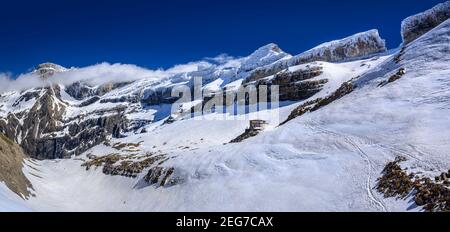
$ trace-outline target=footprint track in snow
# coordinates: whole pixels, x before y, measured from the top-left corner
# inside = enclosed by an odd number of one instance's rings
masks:
[[[373,192],[373,188],[371,185],[373,176],[372,171],[373,173],[373,165],[367,153],[359,146],[357,144],[350,136],[331,131],[319,126],[318,124],[312,120],[310,120],[304,124],[312,130],[329,135],[334,137],[338,137],[339,139],[353,147],[355,150],[361,157],[367,165],[367,176],[365,186],[368,197],[375,207],[387,213],[387,208],[383,202],[377,198]]]

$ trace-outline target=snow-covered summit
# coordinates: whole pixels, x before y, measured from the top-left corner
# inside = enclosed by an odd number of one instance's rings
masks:
[[[402,23],[401,28],[401,32],[404,44],[407,44],[416,39],[437,26],[446,20],[450,18],[450,1],[449,1],[439,4],[432,8],[426,11],[409,17],[405,19]]]
[[[342,39],[324,43],[319,45],[314,48],[303,53],[296,57],[296,59],[300,59],[321,60],[331,62],[338,62],[353,58],[366,56],[372,54],[386,51],[386,45],[385,41],[380,36],[378,30],[375,29],[364,32],[358,33],[348,37]]]
[[[52,76],[56,73],[67,71],[68,70],[64,67],[60,65],[48,62],[40,64],[39,64],[34,71],[36,73],[42,77],[42,78],[46,79]]]
[[[288,58],[291,57],[291,56],[280,49],[279,46],[273,43],[264,46],[258,49],[253,53],[249,56],[245,58],[240,68],[244,71],[249,71],[262,66],[268,65],[284,58]]]
[[[315,47],[308,51],[306,52],[318,51],[322,51],[322,52],[328,48],[335,48],[341,46],[347,45],[348,46],[355,46],[362,42],[373,43],[382,47],[385,46],[385,40],[381,39],[381,38],[377,29],[373,29],[368,31],[357,33],[355,34],[342,39],[330,41],[331,42],[326,42]]]

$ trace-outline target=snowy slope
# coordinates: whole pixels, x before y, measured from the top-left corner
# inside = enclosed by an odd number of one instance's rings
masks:
[[[27,203],[23,201],[20,197],[16,195],[8,189],[4,183],[0,183],[0,212],[28,212],[33,210],[28,206],[27,207]]]
[[[446,153],[449,149],[448,102],[450,91],[448,81],[450,75],[449,62],[449,42],[450,20],[442,25],[407,47],[400,62],[396,65],[394,55],[381,59],[370,69],[357,62],[346,64],[326,64],[335,74],[342,70],[359,69],[361,77],[357,82],[359,86],[355,91],[325,108],[298,118],[280,127],[271,129],[256,137],[237,144],[222,145],[248,125],[245,121],[207,121],[183,120],[167,126],[149,128],[150,133],[124,138],[128,142],[145,141],[141,148],[150,151],[154,149],[169,153],[173,158],[163,165],[175,167],[178,175],[186,180],[181,184],[169,187],[150,186],[139,189],[139,179],[106,176],[99,170],[84,171],[80,166],[81,160],[44,161],[39,164],[41,179],[29,176],[36,188],[37,197],[26,202],[35,210],[78,210],[183,211],[300,211],[417,211],[421,209],[410,205],[408,201],[383,198],[373,189],[384,165],[400,154],[410,157],[409,167],[432,175],[450,166],[450,159]],[[402,79],[382,87],[377,86],[401,67],[405,68],[407,73]],[[290,105],[281,113],[284,118],[295,105]],[[179,149],[180,144],[190,146],[189,150]],[[107,151],[105,147],[98,147],[96,152]]]
[[[329,150],[320,143],[322,148],[318,151],[298,148],[299,144],[295,142],[299,135],[286,134],[287,127],[276,128],[279,122],[274,120],[277,111],[260,112],[258,116],[250,115],[245,120],[220,120],[222,115],[216,114],[208,115],[206,120],[191,119],[179,121],[169,125],[154,124],[147,127],[147,133],[134,135],[113,142],[132,143],[145,142],[138,147],[143,151],[170,154],[171,160],[163,165],[175,166],[177,174],[185,180],[183,184],[167,187],[150,186],[140,189],[140,178],[133,179],[107,176],[101,173],[101,169],[87,171],[81,167],[83,156],[70,160],[44,161],[39,163],[38,172],[29,168],[29,176],[35,187],[37,197],[26,202],[35,210],[52,211],[56,210],[121,211],[215,211],[220,210],[261,211],[272,210],[276,211],[293,210],[377,210],[363,204],[352,207],[346,206],[341,197],[346,193],[345,186],[334,186],[333,192],[313,183],[329,174],[326,184],[330,185],[345,175],[343,170],[337,177],[332,173],[317,173],[327,170],[331,172],[344,163],[353,162],[360,166],[360,161],[351,161],[351,153],[343,151],[333,150],[344,156],[326,158]],[[331,80],[316,97],[322,97],[331,93],[343,82],[370,71],[379,64],[385,62],[388,57],[337,64],[319,62],[324,68],[323,76]],[[268,130],[259,137],[251,139],[241,144],[231,144],[223,145],[241,133],[247,127],[249,118],[259,118],[272,122]],[[102,145],[89,150],[86,154],[107,155],[115,150]],[[300,102],[281,108],[279,120],[283,120]],[[314,134],[305,128],[300,129],[309,135]],[[297,196],[308,200],[308,202],[297,200]],[[289,130],[299,131],[299,127],[293,127]],[[286,141],[280,141],[280,138],[290,138]],[[43,177],[38,179],[30,173]],[[332,204],[323,199],[333,200]],[[302,66],[294,66],[293,71]],[[321,138],[325,144],[327,139]],[[339,195],[332,198],[333,193]],[[319,176],[311,177],[314,173]]]
[[[407,45],[396,50],[394,54],[361,58],[366,55],[384,51],[384,42],[374,30],[324,44],[294,57],[285,53],[274,44],[265,45],[246,58],[227,58],[217,63],[197,62],[171,69],[151,72],[136,67],[102,64],[98,67],[63,70],[48,79],[62,89],[60,96],[52,95],[53,100],[67,106],[62,119],[78,122],[110,114],[113,108],[122,107],[127,118],[137,124],[145,120],[149,121],[139,125],[137,130],[129,130],[87,150],[78,156],[60,160],[26,161],[24,172],[33,185],[35,197],[21,200],[0,184],[0,210],[17,211],[291,211],[422,211],[408,199],[385,198],[374,189],[385,165],[401,154],[408,159],[402,166],[431,178],[450,168],[450,126],[448,122],[450,111],[450,19]],[[172,87],[181,84],[192,85],[193,76],[204,76],[203,90],[212,93],[225,89],[235,91],[249,79],[258,81],[274,79],[280,73],[292,73],[312,66],[321,68],[322,72],[311,80],[327,80],[321,89],[309,98],[293,102],[282,102],[280,108],[239,115],[213,113],[195,118],[180,118],[170,123],[164,123],[170,114],[170,105],[163,96]],[[95,158],[116,155],[128,161],[148,155],[163,157],[158,164],[146,167],[133,178],[104,172],[106,165],[90,168],[81,166]],[[30,111],[43,91],[39,88],[32,88],[24,91],[10,91],[1,95],[0,116]],[[296,107],[332,96],[344,83],[353,83],[353,91],[315,111],[303,114],[280,126]],[[266,129],[255,136],[238,143],[229,143],[246,130],[251,119],[262,119],[268,122]],[[157,170],[171,170],[171,184],[150,183],[146,178]],[[72,77],[83,83],[75,89],[84,97],[72,97],[68,88],[72,83],[56,81]],[[111,86],[109,81],[131,72],[125,85]],[[90,92],[101,91],[99,99],[90,104],[83,104],[91,98]],[[107,83],[96,79],[111,71],[110,79]],[[92,79],[80,79],[81,74],[90,75]],[[35,98],[22,98],[28,91]],[[335,63],[320,61],[325,56]],[[162,104],[150,104],[155,98]],[[197,103],[192,102],[185,105],[186,109]],[[68,131],[61,131],[56,136],[63,136]],[[361,50],[361,44],[370,46]]]

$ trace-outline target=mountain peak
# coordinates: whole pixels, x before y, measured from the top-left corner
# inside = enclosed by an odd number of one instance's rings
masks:
[[[60,65],[48,62],[40,64],[36,67],[36,68],[34,72],[41,76],[42,78],[46,79],[52,76],[56,73],[58,73],[66,71],[67,69]]]
[[[246,57],[241,67],[244,71],[249,71],[261,66],[264,66],[275,62],[286,57],[290,56],[290,55],[281,50],[279,46],[277,44],[271,43],[261,47],[251,54],[250,56]]]
[[[277,44],[274,43],[270,43],[266,45],[261,47],[255,51],[255,53],[262,52],[272,52],[279,53],[283,52]]]

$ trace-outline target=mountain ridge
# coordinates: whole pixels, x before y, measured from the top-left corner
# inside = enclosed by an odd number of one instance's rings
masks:
[[[0,131],[20,145],[35,161],[25,158],[23,172],[33,185],[32,196],[24,203],[32,209],[46,211],[59,210],[54,205],[62,204],[62,210],[117,211],[268,211],[416,211],[445,209],[445,205],[422,204],[412,193],[395,199],[378,190],[379,180],[392,180],[383,175],[386,165],[393,161],[402,160],[400,169],[409,175],[415,175],[421,178],[433,178],[448,170],[450,163],[448,156],[450,128],[448,123],[450,86],[450,18],[430,29],[421,34],[391,54],[386,53],[385,42],[375,29],[321,45],[295,56],[285,53],[275,44],[265,45],[247,57],[228,60],[219,64],[204,62],[193,63],[170,70],[148,71],[138,67],[102,64],[96,68],[62,69],[55,65],[44,65],[45,85],[18,91],[3,92],[0,96]],[[280,107],[233,115],[221,112],[208,112],[198,118],[191,118],[191,109],[206,104],[213,96],[223,97],[223,91],[235,92],[249,85],[280,86]],[[172,112],[171,106],[179,99],[171,95],[172,89],[183,84],[193,89],[196,75],[203,77],[201,90],[209,94],[205,97],[181,104],[178,112]],[[258,130],[252,130],[252,119],[264,122]],[[223,120],[229,116],[243,116],[243,120]],[[445,186],[445,177],[435,181]],[[107,80],[94,82],[103,75]],[[60,82],[72,78],[75,82]]]
[[[117,138],[126,132],[139,130],[145,125],[152,121],[151,117],[129,121],[124,115],[131,111],[141,111],[146,107],[171,104],[178,99],[171,96],[171,89],[176,86],[187,82],[192,85],[192,76],[203,76],[204,87],[210,90],[214,81],[219,79],[223,81],[221,85],[211,89],[217,90],[224,89],[230,90],[227,85],[240,79],[247,83],[247,79],[256,80],[261,79],[260,75],[256,78],[252,74],[260,67],[268,66],[270,70],[280,62],[284,62],[283,66],[288,67],[319,60],[330,61],[344,60],[348,57],[362,56],[386,50],[384,42],[379,36],[376,30],[357,34],[338,41],[318,46],[313,53],[309,51],[297,58],[285,53],[275,44],[271,43],[260,48],[247,57],[239,59],[241,64],[231,69],[212,65],[200,67],[195,71],[177,73],[173,76],[154,81],[142,79],[126,82],[111,82],[92,86],[80,80],[68,85],[63,85],[50,82],[57,79],[69,80],[63,75],[78,72],[75,68],[67,69],[56,64],[46,63],[40,65],[31,74],[37,74],[45,81],[49,81],[50,86],[38,89],[25,90],[25,94],[15,93],[19,96],[10,107],[18,106],[23,103],[28,103],[30,108],[25,108],[20,112],[1,116],[0,131],[20,144],[32,158],[65,158],[82,153],[91,147],[107,141],[109,137]],[[325,82],[317,83],[283,88],[285,97],[281,100],[299,100],[306,98],[320,90]],[[92,120],[76,122],[79,115],[69,115],[69,111],[76,111],[96,105],[101,108],[95,110],[91,109],[86,112]],[[132,91],[123,95],[107,97],[111,93],[121,89]],[[338,56],[333,55],[334,51],[340,51]],[[121,103],[129,104],[126,109]],[[114,107],[101,107],[110,104]],[[69,102],[80,101],[74,105]],[[47,151],[47,155],[42,155],[43,151]],[[91,129],[97,126],[100,130]],[[8,111],[4,105],[3,111]],[[129,89],[133,85],[138,87]],[[264,77],[270,76],[265,73]],[[103,116],[106,113],[110,115]]]

